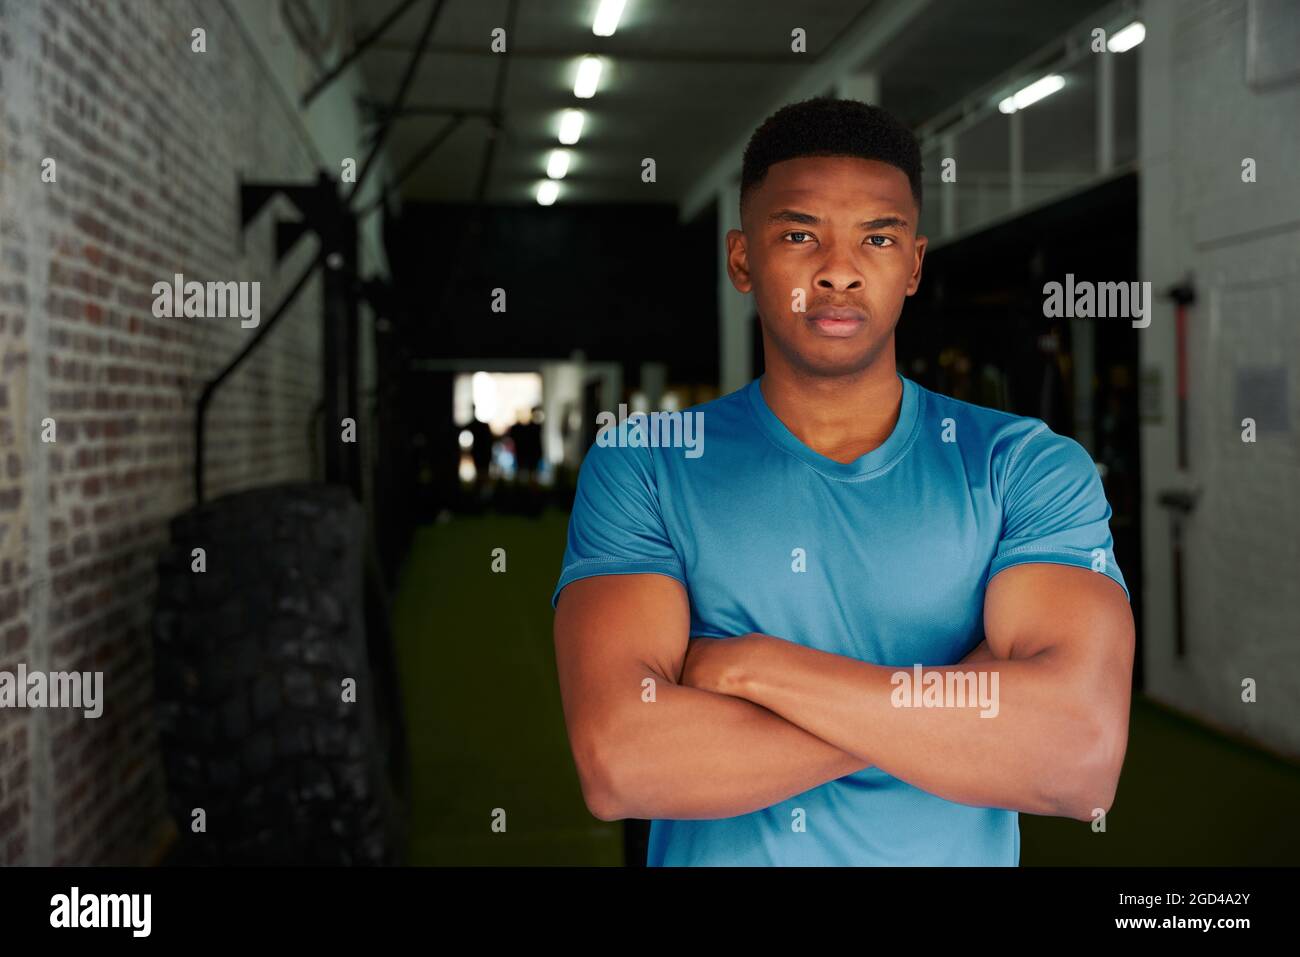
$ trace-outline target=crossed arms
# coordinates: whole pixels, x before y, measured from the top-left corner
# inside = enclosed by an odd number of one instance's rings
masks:
[[[1132,613],[1120,586],[1102,574],[1071,566],[1035,563],[1009,567],[992,578],[985,594],[984,641],[960,663],[929,670],[997,671],[998,714],[983,719],[978,708],[895,707],[891,700],[897,668],[873,665],[762,634],[689,640],[689,598],[680,582],[659,574],[602,575],[574,581],[559,594],[554,629],[557,666],[566,724],[585,802],[597,818],[713,819],[748,814],[870,765],[953,802],[1091,820],[1095,809],[1110,810],[1126,748],[1134,641]]]

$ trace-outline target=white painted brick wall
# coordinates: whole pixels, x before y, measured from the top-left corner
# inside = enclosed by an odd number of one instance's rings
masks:
[[[1174,441],[1176,368],[1173,306],[1164,302],[1140,340],[1142,364],[1162,372],[1164,422],[1143,426],[1145,619],[1145,666],[1149,693],[1160,700],[1279,752],[1300,756],[1300,161],[1300,82],[1263,92],[1252,89],[1246,79],[1247,0],[1149,1],[1143,10],[1148,32],[1142,51],[1142,277],[1159,293],[1192,269],[1199,299],[1190,316],[1190,474],[1178,474]],[[1257,444],[1244,444],[1234,398],[1238,371],[1287,365],[1286,431],[1260,434]],[[1186,538],[1187,657],[1174,657],[1169,517],[1155,502],[1160,489],[1190,485],[1202,489]],[[1249,676],[1259,683],[1259,703],[1241,703],[1241,680]],[[1239,174],[1244,156],[1258,161],[1258,183],[1244,185]]]
[[[155,319],[151,284],[181,271],[189,280],[260,280],[264,319],[313,253],[310,239],[283,265],[274,265],[274,208],[239,240],[238,179],[311,181],[322,164],[337,174],[339,161],[312,129],[356,132],[353,76],[317,102],[308,125],[282,90],[286,69],[267,70],[270,40],[240,17],[265,18],[268,5],[257,0],[101,3],[90,0],[0,0],[0,669],[104,670],[105,715],[91,722],[71,712],[0,709],[0,864],[135,863],[151,848],[166,814],[154,736],[150,627],[157,557],[170,516],[192,504],[192,411],[201,386],[257,331],[223,319]],[[209,410],[207,494],[309,476],[308,424],[320,387],[321,297],[317,278],[256,353],[224,385]],[[58,422],[58,445],[41,445],[35,431],[47,414]],[[190,31],[198,25],[207,30],[207,53],[191,52]],[[58,183],[41,183],[40,160],[57,159]]]

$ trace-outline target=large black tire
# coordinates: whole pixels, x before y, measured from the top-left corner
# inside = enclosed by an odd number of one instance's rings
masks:
[[[364,511],[345,486],[298,483],[239,492],[202,505],[171,520],[171,544],[160,558],[158,602],[154,620],[154,674],[159,736],[171,810],[182,838],[181,863],[272,864],[396,864],[405,860],[405,806],[402,800],[404,735],[394,676],[382,673],[387,661],[367,644],[367,620],[383,621],[365,587],[366,541]],[[191,571],[193,548],[206,550],[206,572]],[[356,679],[356,703],[343,701],[343,681]],[[206,831],[192,831],[193,810],[206,812]],[[384,633],[370,645],[389,642]]]

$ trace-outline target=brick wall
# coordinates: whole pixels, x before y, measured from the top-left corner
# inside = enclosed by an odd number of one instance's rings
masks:
[[[240,240],[238,178],[312,179],[322,158],[229,3],[0,0],[0,669],[104,671],[104,714],[96,720],[67,709],[0,709],[0,863],[133,863],[148,855],[167,819],[152,714],[150,619],[157,552],[166,540],[168,517],[190,506],[193,408],[201,385],[255,333],[235,319],[158,319],[151,314],[152,284],[180,272],[189,280],[260,280],[263,318],[268,315],[315,246],[310,240],[278,269],[274,263],[272,215],[264,215]],[[225,385],[210,408],[207,444],[209,495],[310,474],[309,417],[319,394],[320,284],[315,279],[261,349]],[[57,422],[57,442],[42,444],[38,428],[47,416]],[[207,29],[207,53],[190,52],[193,28]],[[55,159],[57,182],[41,182],[44,157]]]
[[[1294,158],[1300,150],[1300,79],[1251,84],[1248,63],[1249,6],[1246,0],[1150,1],[1143,6],[1148,38],[1142,47],[1142,275],[1158,293],[1192,271],[1199,298],[1189,314],[1189,470],[1178,470],[1175,441],[1176,348],[1172,305],[1161,301],[1138,342],[1145,376],[1159,384],[1157,413],[1148,415],[1141,434],[1144,492],[1145,668],[1148,691],[1158,699],[1279,752],[1300,758],[1300,659],[1296,652],[1300,623],[1300,382],[1295,363],[1300,353],[1300,171]],[[1189,487],[1201,492],[1184,537],[1186,655],[1175,655],[1170,515],[1155,502],[1160,490]],[[1268,5],[1278,19],[1260,26],[1263,37],[1279,40],[1281,57],[1293,67],[1296,6]],[[1242,442],[1242,418],[1257,419],[1257,442]],[[1242,182],[1242,161],[1248,157],[1257,161],[1257,181]],[[1258,682],[1258,701],[1242,702],[1244,678]]]

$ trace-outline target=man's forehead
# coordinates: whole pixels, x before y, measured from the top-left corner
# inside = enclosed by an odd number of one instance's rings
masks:
[[[762,218],[757,223],[795,220],[804,218],[794,214],[805,214],[812,219],[825,220],[855,220],[861,217],[872,219],[894,216],[908,222],[912,217],[914,204],[909,190],[899,191],[864,188],[842,190],[822,189],[774,189],[770,192],[765,191],[761,203],[755,206],[753,212]]]
[[[884,162],[835,157],[810,157],[776,163],[770,168],[760,190],[763,206],[770,208],[804,205],[815,205],[834,208],[825,210],[827,214],[837,211],[846,202],[855,206],[884,204],[897,207],[901,213],[911,206],[912,199],[910,183],[902,170]],[[841,167],[844,175],[829,175],[825,165],[820,168],[808,161],[817,159],[846,159],[857,165]]]

